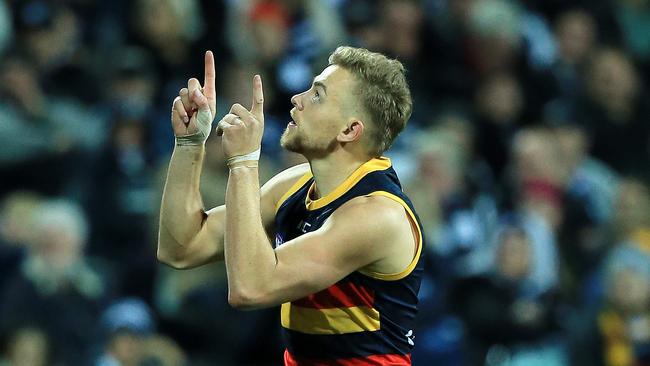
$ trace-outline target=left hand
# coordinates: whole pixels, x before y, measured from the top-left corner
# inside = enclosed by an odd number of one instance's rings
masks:
[[[255,151],[260,148],[264,129],[264,124],[263,105],[264,101],[262,81],[260,75],[255,75],[253,79],[253,100],[251,109],[248,110],[240,104],[235,104],[231,107],[230,111],[218,124],[216,131],[217,135],[222,136],[222,143],[224,154],[227,159],[235,156],[244,155]]]

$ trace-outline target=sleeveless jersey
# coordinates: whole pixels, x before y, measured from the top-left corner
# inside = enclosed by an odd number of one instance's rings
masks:
[[[370,160],[361,166],[329,195],[316,200],[311,200],[315,182],[310,172],[298,180],[280,200],[276,209],[275,225],[276,231],[275,246],[280,245],[308,232],[317,230],[337,208],[355,197],[380,195],[396,201],[403,206],[410,219],[415,235],[416,254],[407,268],[401,272],[391,274],[377,273],[361,269],[352,273],[326,289],[303,298],[281,305],[281,318],[283,337],[287,348],[284,356],[286,365],[344,365],[348,366],[375,365],[411,365],[410,355],[414,342],[413,327],[416,314],[423,262],[420,257],[424,240],[422,227],[412,204],[403,192],[399,181],[389,159],[383,157]]]

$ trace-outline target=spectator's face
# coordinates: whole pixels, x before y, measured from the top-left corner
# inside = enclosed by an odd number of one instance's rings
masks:
[[[117,124],[113,131],[113,141],[112,139],[113,146],[116,150],[121,151],[132,149],[139,149],[143,147],[144,141],[144,128],[142,124],[138,122],[127,122]]]
[[[647,310],[650,306],[650,282],[641,274],[632,270],[621,270],[614,273],[610,281],[609,287],[607,295],[610,302],[617,310],[627,313],[636,313]]]
[[[286,53],[288,45],[290,44],[290,36],[288,27],[283,22],[273,19],[264,19],[256,21],[252,24],[252,28],[255,41],[255,45],[262,59],[266,62],[272,62],[279,59]]]
[[[467,156],[471,156],[474,149],[475,139],[474,132],[472,128],[472,122],[464,117],[451,114],[438,119],[435,124],[440,125],[442,131],[448,132],[454,141],[464,153]]]
[[[331,65],[315,78],[315,83],[322,83],[325,87],[314,85],[306,91],[293,96],[291,100],[294,107],[291,111],[292,120],[281,137],[281,145],[288,150],[308,156],[321,156],[330,152],[335,148],[337,141],[337,136],[346,129],[347,122],[346,117],[351,105],[356,102],[355,97],[352,92],[356,87],[352,74],[346,70],[336,65]]]
[[[109,350],[112,356],[119,360],[121,366],[137,366],[142,357],[144,344],[142,338],[129,332],[122,332],[115,335],[111,340]]]
[[[178,38],[181,32],[182,23],[180,17],[176,16],[168,1],[161,1],[141,0],[138,5],[139,15],[135,21],[139,23],[144,36],[154,45],[164,45],[166,41],[174,40]]]
[[[39,66],[45,66],[53,64],[60,61],[65,56],[71,54],[77,44],[77,40],[80,32],[77,18],[73,12],[68,9],[62,9],[55,17],[51,26],[44,28],[28,32],[25,36],[25,44],[31,55]]]
[[[554,135],[557,139],[558,145],[568,167],[571,171],[577,167],[587,154],[588,146],[588,140],[584,131],[577,128],[568,127],[562,128],[563,127],[556,129]]]
[[[48,342],[47,336],[41,331],[37,329],[21,329],[12,335],[8,343],[8,362],[13,366],[42,366],[47,364]]]
[[[591,51],[595,43],[596,35],[596,30],[595,23],[592,17],[585,12],[577,11],[571,11],[562,15],[558,21],[556,28],[556,34],[558,42],[560,56],[564,62],[571,64],[578,64],[584,61]]]
[[[110,95],[111,100],[114,106],[121,115],[129,119],[139,119],[144,118],[146,113],[152,104],[155,91],[155,86],[152,80],[145,77],[132,76],[128,77],[120,76],[112,85]]]
[[[531,130],[523,130],[518,133],[513,141],[512,148],[515,178],[521,183],[532,180],[539,180],[560,185],[564,176],[564,166],[559,154],[559,145],[554,135],[545,131]]]
[[[419,151],[417,155],[418,171],[418,184],[425,186],[428,192],[442,199],[449,197],[463,189],[463,174],[465,166],[465,158],[468,151],[464,151],[462,143],[453,132],[445,128],[438,127],[427,131],[423,131],[418,142],[417,147]]]
[[[497,269],[500,275],[506,278],[516,281],[524,279],[529,274],[530,260],[530,251],[528,239],[524,233],[517,230],[512,230],[503,234],[497,254]]]
[[[516,60],[516,56],[521,46],[521,25],[523,21],[517,8],[512,2],[500,0],[483,0],[474,2],[470,10],[469,19],[469,32],[475,43],[476,56],[474,60],[479,72],[484,75],[497,71],[501,72],[511,69]]]
[[[449,196],[456,192],[462,187],[460,167],[456,166],[453,157],[450,157],[449,154],[441,151],[429,151],[418,155],[418,167],[419,175],[423,180],[419,182],[425,184],[427,188],[438,197],[444,198]],[[449,148],[453,149],[453,147],[447,146]]]
[[[650,226],[650,193],[645,185],[639,181],[627,180],[620,184],[617,200],[615,204],[615,218],[616,228],[624,234],[629,234],[634,230],[644,226]]]
[[[489,78],[480,88],[477,98],[478,108],[488,120],[494,123],[503,124],[513,123],[519,115],[521,111],[523,103],[522,91],[516,79],[509,75],[501,74]]]
[[[418,31],[422,22],[422,10],[416,2],[407,0],[398,1],[390,0],[383,3],[382,10],[383,20],[382,25],[385,42],[386,47],[394,54],[403,58],[412,58],[417,56],[420,44],[418,38]],[[401,31],[395,32],[396,28]]]
[[[33,236],[31,222],[25,218],[30,217],[38,206],[40,200],[34,195],[17,193],[8,197],[0,211],[0,237],[6,242],[12,244],[25,244],[31,241]]]
[[[81,255],[82,242],[80,237],[72,229],[57,225],[44,225],[39,231],[34,244],[35,254],[47,263],[50,269],[57,272],[64,271],[77,262]]]
[[[626,106],[635,101],[638,92],[639,84],[638,77],[635,68],[626,56],[616,51],[602,51],[596,55],[590,70],[588,83],[592,97],[599,103],[609,110],[615,111]]]

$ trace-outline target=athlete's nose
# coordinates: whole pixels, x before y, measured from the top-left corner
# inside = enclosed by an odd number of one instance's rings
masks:
[[[302,111],[303,109],[301,98],[302,92],[301,94],[297,94],[291,97],[291,102],[298,110]]]

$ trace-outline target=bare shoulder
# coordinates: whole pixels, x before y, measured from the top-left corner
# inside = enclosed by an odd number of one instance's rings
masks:
[[[377,238],[390,239],[395,235],[399,235],[405,228],[409,229],[408,222],[403,206],[397,202],[389,198],[382,196],[361,196],[350,200],[343,205],[332,214],[332,221],[339,223],[345,222],[356,227],[358,233],[363,233],[367,237],[377,239]]]
[[[305,163],[297,165],[288,168],[280,172],[271,178],[264,186],[270,185],[273,186],[277,186],[288,185],[287,189],[288,188],[307,172],[310,172],[310,167],[308,163]]]
[[[376,196],[366,196],[354,198],[335,211],[326,223],[332,231],[345,238],[347,243],[355,243],[359,245],[357,254],[366,256],[372,253],[372,261],[365,265],[363,269],[376,273],[392,274],[400,272],[407,268],[415,256],[418,240],[415,234],[414,223],[409,217],[404,206],[390,198],[378,195]]]
[[[261,191],[263,198],[274,206],[287,191],[301,178],[311,171],[308,163],[304,163],[286,169],[277,174],[270,179],[262,186]]]

